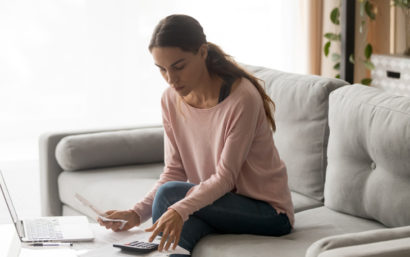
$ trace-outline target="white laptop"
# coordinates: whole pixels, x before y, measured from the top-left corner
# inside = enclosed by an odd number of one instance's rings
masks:
[[[30,219],[19,220],[8,191],[1,170],[0,171],[0,188],[19,237],[21,241],[25,243],[44,242],[87,241],[91,241],[95,238],[90,228],[88,220],[85,216],[69,216],[49,217],[45,217]]]

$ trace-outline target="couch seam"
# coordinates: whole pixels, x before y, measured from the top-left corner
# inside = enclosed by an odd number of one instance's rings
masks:
[[[346,95],[342,95],[341,93],[334,93],[333,96],[335,97],[344,98],[342,99],[347,99],[350,101],[355,101],[353,102],[360,104],[358,105],[363,105],[370,106],[376,108],[384,109],[393,112],[403,114],[409,116],[410,116],[410,113],[405,112],[398,110],[393,109],[389,107],[383,106],[378,105],[369,103],[362,102],[355,99],[347,98]]]

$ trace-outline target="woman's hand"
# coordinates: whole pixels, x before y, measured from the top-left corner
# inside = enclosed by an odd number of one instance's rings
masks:
[[[171,244],[173,243],[173,247],[174,251],[179,242],[182,229],[184,223],[182,218],[176,211],[172,209],[168,209],[153,225],[153,226],[145,230],[145,231],[149,232],[154,231],[149,239],[149,242],[152,242],[158,234],[162,232],[162,238],[158,248],[159,251],[162,251],[162,249],[168,250]],[[163,245],[167,242],[165,246]]]
[[[135,212],[131,210],[124,211],[110,210],[106,212],[105,211],[106,218],[113,219],[119,219],[126,220],[127,222],[121,230],[120,227],[122,223],[120,222],[105,222],[98,218],[98,221],[101,226],[105,226],[107,229],[111,229],[116,232],[123,231],[127,230],[135,226],[139,226],[140,224],[140,219],[139,215]]]

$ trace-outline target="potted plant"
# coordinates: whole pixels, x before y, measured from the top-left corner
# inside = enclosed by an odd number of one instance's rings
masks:
[[[372,70],[375,68],[373,63],[371,61],[371,57],[373,52],[373,48],[371,44],[367,41],[366,37],[367,30],[365,30],[366,20],[374,21],[376,17],[375,8],[372,0],[357,0],[360,4],[360,28],[359,30],[360,34],[365,34],[363,36],[364,40],[363,42],[365,45],[363,53],[356,56],[350,55],[349,57],[349,61],[354,64],[360,61],[368,70]],[[339,31],[335,32],[328,32],[323,35],[327,40],[323,48],[324,54],[327,58],[330,55],[334,64],[333,69],[337,71],[341,70],[340,69],[340,54],[336,52],[331,54],[330,48],[333,42],[341,42],[341,35]],[[340,2],[338,6],[334,7],[331,12],[329,16],[331,22],[335,25],[340,26]],[[369,78],[363,78],[360,82],[365,85],[370,85],[373,79]],[[340,78],[340,74],[338,74],[334,77]],[[410,0],[404,0],[409,2]]]

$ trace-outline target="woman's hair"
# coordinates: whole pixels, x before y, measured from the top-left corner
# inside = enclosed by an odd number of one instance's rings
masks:
[[[214,44],[207,41],[202,27],[196,19],[186,15],[170,15],[161,20],[154,30],[149,46],[150,51],[155,47],[178,47],[184,51],[188,51],[196,54],[203,44],[207,44],[208,48],[208,53],[206,61],[207,69],[211,76],[219,76],[223,78],[227,77],[231,77],[235,79],[244,77],[250,81],[256,88],[262,97],[265,111],[265,113],[270,123],[272,130],[276,132],[276,125],[273,117],[273,113],[275,110],[275,104],[267,94],[259,82],[259,79],[252,75],[237,64],[232,57],[223,52],[221,48]]]

